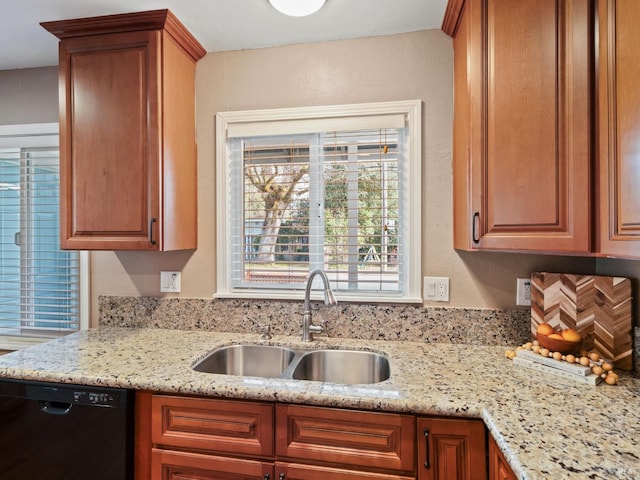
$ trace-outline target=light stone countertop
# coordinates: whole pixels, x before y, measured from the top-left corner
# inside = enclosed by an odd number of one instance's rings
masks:
[[[217,347],[235,343],[272,344],[301,347],[298,337],[275,336],[269,341],[260,340],[260,335],[219,332],[104,327],[74,334],[0,357],[0,377],[131,388],[165,392],[401,412],[482,418],[520,479],[640,479],[640,379],[622,374],[619,386],[590,386],[517,367],[504,357],[505,347],[322,338],[304,347],[342,347],[383,352],[390,357],[391,377],[383,382],[371,385],[349,386],[316,382],[207,374],[193,371],[191,365]]]

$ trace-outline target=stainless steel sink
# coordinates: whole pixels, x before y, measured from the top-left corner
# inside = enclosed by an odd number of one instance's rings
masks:
[[[193,369],[200,372],[231,375],[270,378],[278,378],[347,384],[369,384],[381,382],[390,377],[390,366],[388,358],[382,354],[360,350],[330,349],[307,350],[268,345],[238,344],[218,348],[194,365]]]
[[[288,348],[277,346],[247,345],[232,345],[217,349],[199,362],[193,367],[196,371],[209,373],[274,378],[280,377],[295,357],[295,352]]]
[[[378,353],[350,350],[317,350],[303,354],[292,373],[292,379],[349,384],[369,384],[381,382],[389,378],[390,374],[390,365],[387,357]]]

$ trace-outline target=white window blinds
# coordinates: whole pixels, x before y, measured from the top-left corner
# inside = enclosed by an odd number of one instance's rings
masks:
[[[0,147],[0,336],[54,337],[80,329],[79,296],[80,292],[78,252],[59,250],[59,155],[57,147]]]
[[[404,245],[401,187],[400,167],[403,148],[404,128],[329,132],[305,135],[254,137],[234,139],[231,145],[234,169],[240,169],[231,176],[241,180],[242,199],[232,211],[232,244],[242,246],[233,256],[232,265],[233,286],[243,288],[303,288],[309,272],[318,268],[325,270],[335,291],[345,291],[401,293],[404,287],[403,265]]]
[[[269,298],[300,298],[310,271],[324,269],[338,298],[367,301],[415,301],[419,299],[420,249],[420,102],[406,102],[221,113],[217,115],[218,149],[218,296],[245,296]]]

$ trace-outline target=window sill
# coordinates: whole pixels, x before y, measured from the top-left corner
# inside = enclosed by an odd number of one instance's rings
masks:
[[[239,299],[262,300],[302,301],[304,301],[304,291],[282,291],[254,290],[250,291],[242,291],[218,292],[213,294],[213,298],[220,299]],[[339,302],[352,303],[383,304],[423,304],[423,299],[420,297],[396,297],[392,296],[382,297],[379,295],[365,295],[361,293],[352,295],[346,294],[333,290]],[[311,294],[311,300],[323,300],[323,295],[321,291],[315,292]]]
[[[13,351],[19,350],[48,341],[54,338],[29,337],[19,336],[4,336],[0,335],[0,350]]]

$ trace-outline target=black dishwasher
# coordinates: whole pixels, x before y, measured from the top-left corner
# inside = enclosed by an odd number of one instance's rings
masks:
[[[2,379],[0,383],[0,480],[133,480],[133,467],[134,391],[123,389]]]

